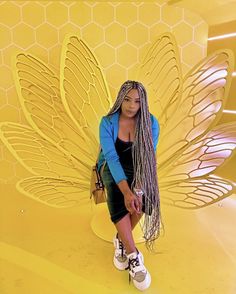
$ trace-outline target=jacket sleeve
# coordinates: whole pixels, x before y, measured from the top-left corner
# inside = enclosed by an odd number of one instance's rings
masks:
[[[160,129],[159,123],[158,121],[155,117],[155,116],[151,114],[152,128],[152,134],[154,149],[156,153],[156,151],[159,137]]]
[[[121,165],[118,154],[117,154],[113,138],[112,127],[110,122],[108,118],[107,117],[103,117],[100,123],[99,130],[100,143],[104,157],[107,163],[113,178],[117,185],[121,180],[127,180],[127,178]]]

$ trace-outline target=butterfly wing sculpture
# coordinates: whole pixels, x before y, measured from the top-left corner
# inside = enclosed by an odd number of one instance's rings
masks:
[[[17,91],[26,118],[30,126],[7,122],[1,124],[0,137],[12,154],[35,176],[18,181],[17,186],[18,190],[29,197],[48,205],[59,208],[79,205],[88,201],[90,170],[96,159],[98,148],[98,128],[101,117],[112,107],[110,93],[100,65],[87,44],[76,36],[67,36],[62,46],[60,79],[41,61],[29,54],[19,53],[13,63]],[[231,181],[214,176],[212,172],[227,161],[232,155],[236,145],[236,122],[217,126],[227,97],[233,65],[232,53],[228,50],[218,51],[204,59],[183,78],[175,39],[171,34],[167,33],[160,36],[147,53],[140,67],[138,78],[145,86],[149,94],[150,111],[158,118],[161,129],[157,152],[158,160],[158,174],[161,198],[164,203],[183,208],[201,208],[233,194],[234,185]]]
[[[7,122],[2,123],[0,135],[3,142],[21,164],[36,176],[21,180],[17,184],[18,190],[29,197],[54,207],[67,207],[77,205],[88,200],[88,196],[91,167],[95,162],[98,150],[98,125],[102,115],[109,111],[111,101],[110,94],[99,64],[87,45],[81,40],[74,36],[68,36],[65,40],[63,48],[62,59],[63,68],[60,74],[61,80],[41,61],[29,54],[20,53],[16,55],[13,65],[17,90],[22,108],[30,127],[24,125]]]
[[[220,125],[216,125],[220,118],[226,102],[231,81],[234,60],[231,50],[221,50],[215,52],[201,61],[182,78],[179,62],[177,46],[172,34],[162,34],[149,50],[140,66],[138,79],[146,85],[150,103],[150,111],[159,118],[160,130],[159,147],[157,151],[158,165],[158,175],[161,195],[163,203],[169,204],[179,207],[192,209],[206,206],[218,201],[232,194],[236,190],[233,182],[215,176],[212,172],[227,162],[234,152],[236,145],[236,121]]]

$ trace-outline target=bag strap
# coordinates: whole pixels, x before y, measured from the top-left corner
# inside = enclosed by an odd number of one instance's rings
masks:
[[[106,163],[106,162],[105,160],[100,170],[100,175],[102,176]]]
[[[99,146],[98,153],[98,155],[96,160],[96,164],[98,164],[99,155],[100,155],[102,149],[100,144]]]
[[[106,164],[106,160],[105,160],[101,168],[99,173],[100,175],[101,177],[104,170]],[[96,167],[98,164],[98,162],[99,156],[102,150],[101,145],[99,145],[99,149],[97,158],[96,163]]]

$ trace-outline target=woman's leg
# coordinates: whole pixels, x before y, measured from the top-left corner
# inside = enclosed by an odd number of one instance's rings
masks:
[[[143,214],[144,213],[136,214],[138,213],[134,213],[131,215],[130,213],[131,225],[132,230],[133,230],[141,218]]]
[[[131,224],[132,230],[133,230],[141,218],[143,214],[143,211],[141,210],[140,214],[136,213],[131,214],[130,216],[131,220]],[[144,206],[143,205],[143,198],[142,196],[138,196],[139,204],[140,202],[140,207]]]
[[[135,243],[133,238],[132,231],[136,225],[139,221],[142,216],[142,212],[141,214],[137,214],[135,213],[131,215],[132,214],[128,213],[119,221],[118,221],[115,225],[117,229],[119,238],[120,238],[124,245],[126,249],[127,254],[131,253],[136,251]]]
[[[126,250],[127,255],[128,254],[132,252],[136,252],[135,242],[134,241],[132,233],[131,218],[129,213],[127,213],[123,218],[116,223],[115,224],[116,228],[118,232],[119,237],[124,245]]]

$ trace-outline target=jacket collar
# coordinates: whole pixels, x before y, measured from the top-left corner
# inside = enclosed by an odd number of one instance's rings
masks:
[[[118,111],[111,115],[110,117],[110,121],[114,124],[116,124],[114,125],[118,124],[120,114],[120,110],[118,110]]]
[[[118,135],[119,123],[120,110],[118,110],[118,111],[111,115],[110,118],[110,122],[113,126],[113,139],[115,143],[116,140]]]

